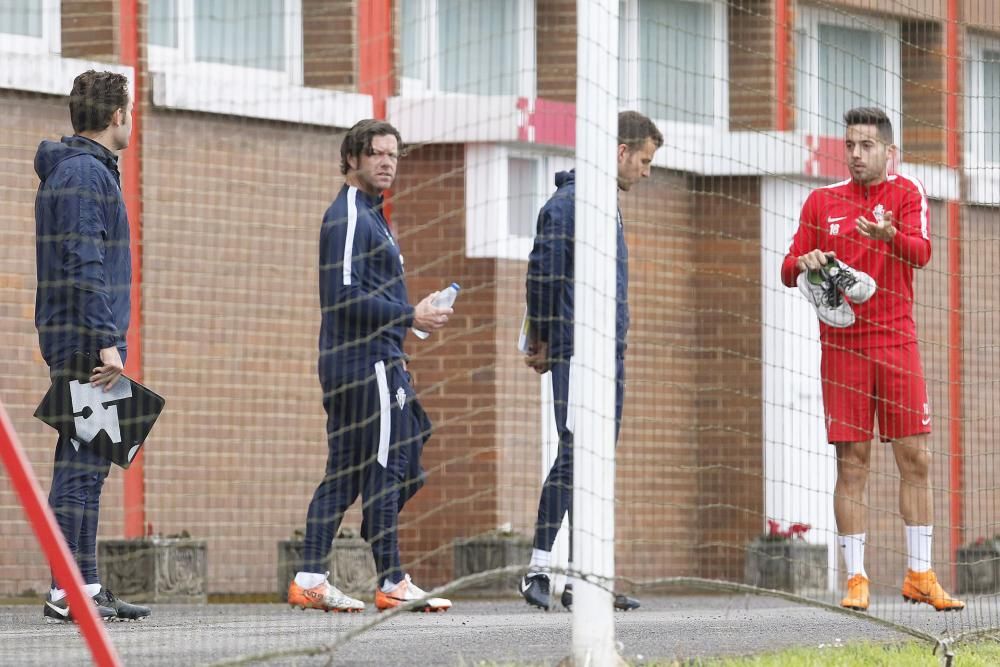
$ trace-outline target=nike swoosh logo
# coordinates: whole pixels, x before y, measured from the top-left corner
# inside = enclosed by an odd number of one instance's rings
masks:
[[[844,220],[846,219],[846,215],[841,217],[828,217],[827,221],[829,222],[827,223],[833,223]]]
[[[928,417],[922,418],[921,423],[922,421],[922,425],[928,425],[931,423],[931,419],[928,415]]]
[[[46,601],[46,605],[55,612],[59,614],[60,616],[68,618],[69,611],[68,607],[66,608],[62,608],[55,605],[48,601]]]

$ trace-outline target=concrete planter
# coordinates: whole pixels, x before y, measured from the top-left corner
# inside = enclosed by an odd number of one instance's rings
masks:
[[[330,573],[329,580],[342,591],[354,597],[369,597],[374,593],[376,582],[376,570],[370,547],[361,537],[339,537],[334,540],[326,566]],[[280,601],[287,601],[287,590],[290,583],[302,566],[303,560],[303,542],[301,538],[292,539],[278,542],[277,549],[278,562],[277,567],[277,582]]]
[[[825,591],[827,587],[828,549],[826,545],[811,544],[801,540],[768,541],[757,539],[750,544],[747,549],[745,566],[745,583],[763,588],[785,591],[795,593]]]
[[[192,603],[205,603],[207,599],[206,579],[207,575],[207,544],[205,540],[182,537],[150,537],[146,538],[123,540],[101,540],[98,544],[98,561],[100,570],[101,582],[116,594],[131,601],[156,603],[165,602]]]
[[[520,535],[504,534],[500,535],[492,534],[456,540],[453,544],[454,568],[454,579],[477,573],[510,566],[527,566],[530,560],[532,545],[529,539]],[[509,575],[463,590],[463,592],[478,594],[517,594],[520,578],[516,575]]]
[[[957,593],[983,594],[1000,592],[1000,541],[994,540],[988,540],[980,543],[964,546],[957,551]]]

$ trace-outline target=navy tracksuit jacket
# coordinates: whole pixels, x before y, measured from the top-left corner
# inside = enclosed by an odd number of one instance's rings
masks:
[[[63,137],[60,142],[41,141],[33,164],[40,181],[35,201],[37,282],[35,320],[42,355],[54,376],[76,350],[96,354],[99,349],[116,346],[124,362],[130,314],[131,263],[128,220],[120,189],[120,177],[115,154],[103,146],[81,136]],[[96,545],[101,493],[111,462],[67,438],[58,439],[49,501],[65,538],[78,563],[86,584],[98,583]]]

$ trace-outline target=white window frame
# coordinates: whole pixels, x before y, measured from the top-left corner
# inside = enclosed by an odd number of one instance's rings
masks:
[[[901,114],[902,100],[900,79],[901,69],[900,42],[900,24],[898,20],[877,17],[865,14],[853,14],[803,5],[797,8],[796,19],[796,52],[800,55],[795,64],[796,70],[806,73],[807,90],[795,90],[798,109],[796,127],[807,134],[820,137],[822,120],[819,116],[820,88],[817,74],[819,65],[819,46],[818,37],[820,24],[871,31],[881,35],[883,40],[885,89],[888,98],[877,105],[884,109],[892,122],[897,145],[901,145]],[[796,78],[796,84],[804,79],[801,75]]]
[[[986,50],[1000,53],[1000,37],[990,37],[978,34],[970,33],[966,41],[968,58],[966,76],[967,93],[966,114],[966,132],[965,162],[967,166],[979,168],[1000,166],[1000,163],[985,161],[985,145],[987,138],[983,133],[983,120],[985,109],[983,99],[984,59]]]
[[[285,67],[283,71],[198,61],[195,60],[195,23],[194,0],[175,0],[177,4],[177,48],[147,44],[150,67],[152,71],[182,72],[187,75],[225,81],[237,81],[248,88],[256,86],[302,85],[304,80],[303,35],[301,0],[284,0],[283,16],[284,20]]]
[[[534,224],[530,235],[518,235],[511,232],[509,203],[511,196],[508,174],[509,160],[513,158],[537,161],[537,170],[535,218],[544,203],[555,191],[553,176],[558,171],[574,169],[574,155],[569,151],[533,150],[523,145],[489,144],[467,144],[465,177],[466,189],[466,256],[472,258],[486,258],[527,260],[534,241]]]
[[[429,96],[467,96],[468,94],[440,90],[440,60],[438,44],[437,13],[437,0],[408,0],[419,4],[420,24],[418,28],[423,33],[422,48],[419,58],[424,70],[424,79],[403,76],[401,71],[399,77],[400,95],[406,97]],[[521,65],[515,96],[533,98],[536,93],[536,45],[535,0],[502,0],[516,2],[518,7],[516,33],[519,37],[517,48]]]
[[[42,0],[42,37],[34,37],[11,33],[1,33],[0,46],[0,51],[9,53],[28,54],[59,54],[61,50],[61,0]]]
[[[685,0],[710,5],[713,11],[714,43],[715,76],[713,89],[714,111],[714,123],[692,123],[654,119],[657,125],[665,135],[674,136],[686,134],[709,134],[729,131],[729,64],[728,41],[728,16],[726,3],[718,0]],[[620,57],[626,59],[626,72],[623,84],[624,91],[620,104],[627,109],[638,109],[642,95],[640,88],[639,0],[622,0],[624,12],[621,18],[626,21],[627,43],[619,46]]]

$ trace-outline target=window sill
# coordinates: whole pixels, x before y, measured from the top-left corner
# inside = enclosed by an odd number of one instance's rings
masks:
[[[987,163],[975,166],[966,166],[965,173],[967,180],[968,191],[966,203],[990,206],[1000,206],[1000,164],[991,164]]]
[[[19,53],[0,51],[0,89],[17,90],[51,95],[68,96],[72,89],[73,81],[79,74],[90,69],[116,72],[128,76],[131,85],[134,80],[132,68],[127,66],[72,58],[65,58],[57,54]]]
[[[229,79],[191,72],[190,68],[163,67],[150,73],[152,88],[152,102],[156,107],[293,123],[337,127],[350,127],[363,118],[370,118],[373,114],[372,96],[355,93],[307,87],[288,83],[270,83],[265,86],[254,86],[250,81]]]

